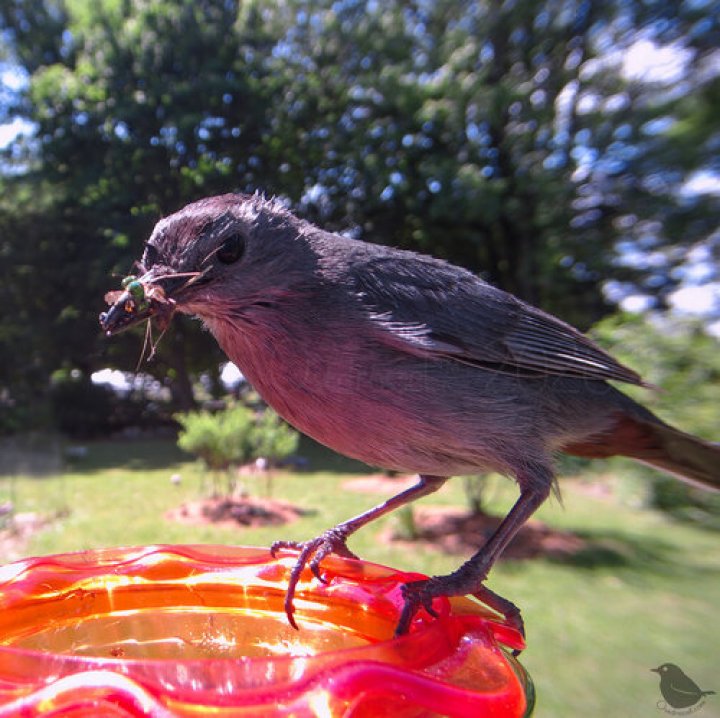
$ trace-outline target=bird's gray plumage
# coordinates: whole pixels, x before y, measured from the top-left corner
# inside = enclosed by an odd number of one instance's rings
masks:
[[[637,373],[622,365],[572,327],[496,288],[467,271],[433,258],[366,244],[362,251],[350,251],[351,257],[344,280],[371,312],[377,322],[400,340],[395,346],[420,355],[451,359],[494,370],[529,376],[550,374],[591,379],[611,379],[638,384],[642,383]]]
[[[465,270],[433,258],[331,234],[293,216],[278,203],[257,196],[225,195],[195,202],[157,224],[143,256],[143,284],[163,287],[176,309],[200,317],[245,376],[276,411],[296,427],[339,452],[388,469],[416,472],[425,477],[402,501],[436,489],[446,476],[495,470],[515,477],[522,495],[500,528],[474,558],[451,576],[430,580],[408,604],[400,625],[405,628],[416,606],[434,596],[471,592],[489,597],[481,581],[507,542],[551,490],[553,453],[562,450],[584,456],[628,455],[716,489],[720,481],[720,449],[671,428],[608,383],[609,379],[641,385],[641,378],[566,323],[490,285]],[[386,506],[342,525],[305,549],[300,564],[317,549],[313,566],[332,548],[343,547],[345,536],[387,510]],[[126,303],[101,316],[107,332],[153,314],[152,306],[134,318],[124,315]],[[243,250],[237,258],[228,249],[231,239]]]
[[[241,230],[248,240],[241,267],[211,269],[206,282],[192,287],[186,300],[178,296],[180,310],[199,315],[250,381],[282,416],[315,439],[366,463],[423,474],[457,474],[493,469],[515,475],[527,463],[550,463],[550,452],[570,436],[580,436],[603,426],[600,416],[588,423],[580,397],[577,384],[585,379],[618,378],[638,382],[637,374],[623,367],[571,327],[488,285],[474,275],[439,260],[327,233],[299,220],[274,203],[230,197],[211,203],[201,202],[160,223],[148,244],[158,249],[157,256],[179,272],[198,270],[225,233]],[[611,396],[614,390],[599,383],[595,393]]]

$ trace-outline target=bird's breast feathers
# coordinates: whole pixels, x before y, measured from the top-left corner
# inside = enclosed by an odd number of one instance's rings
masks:
[[[364,346],[353,332],[345,328],[327,329],[327,336],[308,337],[306,332],[284,329],[280,317],[275,324],[242,331],[222,320],[204,319],[224,351],[268,404],[297,429],[339,452],[369,464],[402,471],[436,474],[443,468],[465,473],[483,464],[483,456],[469,456],[461,449],[462,437],[450,435],[427,414],[426,402],[438,386],[429,362],[372,341]]]

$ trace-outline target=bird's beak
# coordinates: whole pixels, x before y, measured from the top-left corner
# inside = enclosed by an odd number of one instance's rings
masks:
[[[120,296],[107,312],[101,312],[99,316],[99,320],[101,327],[107,336],[110,336],[135,325],[150,317],[150,309],[142,310],[138,310],[137,305],[133,297],[127,292],[123,292]]]
[[[106,312],[102,312],[99,316],[100,325],[107,336],[113,335],[151,318],[155,319],[162,331],[168,327],[175,309],[175,301],[168,295],[178,284],[165,268],[155,266],[145,274],[132,282],[122,292],[112,292],[105,296],[111,306]],[[179,284],[184,284],[185,280],[181,279]]]
[[[660,673],[660,669],[658,668],[650,668],[652,669],[648,669],[652,672]]]

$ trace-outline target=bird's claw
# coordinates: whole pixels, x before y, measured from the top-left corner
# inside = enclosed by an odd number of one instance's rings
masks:
[[[334,553],[343,557],[355,559],[359,558],[346,546],[347,534],[339,527],[334,527],[315,538],[304,542],[290,541],[277,541],[273,543],[270,549],[271,556],[275,557],[278,551],[285,549],[299,550],[299,554],[290,574],[284,605],[286,615],[291,626],[297,630],[298,626],[294,618],[294,599],[298,582],[303,570],[307,566],[318,580],[325,584],[329,582],[320,574],[320,564],[329,554]]]
[[[404,600],[404,604],[398,624],[395,631],[395,637],[403,635],[408,632],[411,620],[418,610],[422,607],[434,618],[438,617],[437,611],[433,608],[432,603],[433,598],[439,595],[433,591],[433,579],[424,579],[404,584],[401,590]]]
[[[408,632],[413,617],[422,606],[428,613],[437,619],[438,614],[432,605],[432,599],[443,596],[462,595],[469,592],[492,609],[503,615],[507,624],[519,632],[521,636],[525,638],[524,624],[520,610],[510,601],[492,591],[482,584],[476,585],[472,591],[468,591],[468,587],[459,588],[456,584],[456,575],[436,577],[406,583],[402,588],[404,604],[395,633],[396,638]],[[516,656],[521,652],[515,649],[512,654]]]
[[[501,614],[505,619],[506,624],[515,629],[525,640],[525,632],[524,623],[520,609],[511,601],[499,595],[484,585],[482,584],[474,590],[472,595],[491,608]],[[519,655],[521,651],[516,649],[512,652],[514,656]]]

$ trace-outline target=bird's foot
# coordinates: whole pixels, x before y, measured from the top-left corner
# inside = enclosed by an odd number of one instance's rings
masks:
[[[402,588],[402,593],[404,601],[404,605],[395,632],[395,636],[398,637],[407,633],[412,619],[417,612],[422,606],[430,615],[436,618],[438,615],[432,605],[433,598],[446,594],[437,593],[434,586],[437,582],[437,577],[433,578],[415,581],[404,584]]]
[[[291,549],[300,551],[299,555],[289,577],[284,606],[288,621],[293,628],[298,629],[294,616],[294,599],[298,582],[306,564],[310,569],[315,577],[323,583],[327,583],[326,579],[320,574],[320,565],[324,558],[333,553],[348,558],[359,558],[346,546],[347,534],[339,526],[326,531],[318,537],[304,542],[288,541],[277,541],[272,544],[270,551],[273,558],[281,549]]]
[[[463,595],[470,593],[494,610],[503,615],[508,625],[517,630],[525,638],[524,624],[520,610],[515,604],[492,591],[481,583],[470,587],[464,586],[457,573],[444,576],[438,576],[405,584],[402,589],[404,604],[394,636],[401,636],[408,632],[413,617],[422,606],[432,616],[437,617],[437,613],[432,606],[433,598]],[[518,655],[520,651],[516,649],[513,654]]]
[[[518,631],[524,641],[525,637],[525,630],[524,621],[520,610],[514,603],[494,592],[482,584],[471,594],[475,597],[488,606],[502,615],[508,625]],[[515,657],[522,651],[516,649],[512,652]]]

